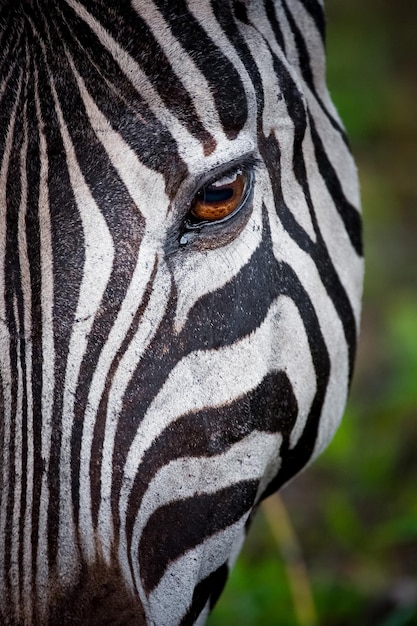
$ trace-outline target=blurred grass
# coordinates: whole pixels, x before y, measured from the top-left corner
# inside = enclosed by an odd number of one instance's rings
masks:
[[[313,466],[281,493],[303,552],[311,583],[320,626],[417,626],[417,197],[417,1],[366,0],[327,0],[328,32],[328,80],[333,97],[349,133],[361,178],[366,254],[366,272],[362,329],[353,388],[344,420],[331,446]],[[209,626],[299,626],[284,561],[262,513],[256,517],[246,545],[223,595],[209,621]]]

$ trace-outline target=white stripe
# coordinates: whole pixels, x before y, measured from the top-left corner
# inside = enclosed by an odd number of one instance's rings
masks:
[[[48,180],[49,167],[46,141],[39,94],[38,72],[35,68],[34,76],[35,88],[35,103],[39,134],[40,169],[38,211],[39,219],[41,282],[42,332],[42,387],[41,410],[42,425],[41,430],[41,452],[44,465],[41,487],[39,507],[39,518],[36,580],[37,596],[41,613],[45,614],[49,574],[48,553],[45,549],[47,542],[47,521],[49,498],[48,476],[51,440],[51,429],[55,382],[55,353],[53,319],[54,290],[53,279],[53,261],[52,238],[49,199]]]
[[[194,626],[203,626],[205,625],[210,613],[210,601],[208,601],[203,609],[195,622]]]
[[[67,51],[67,57],[77,83],[91,126],[107,153],[112,164],[119,175],[137,208],[146,220],[146,232],[162,242],[163,226],[169,206],[169,199],[165,190],[165,178],[162,174],[155,171],[142,164],[135,152],[119,133],[112,128],[107,118],[103,115],[90,94],[81,76],[78,72],[71,57]],[[155,207],[158,207],[158,214],[156,215]]]
[[[275,13],[282,37],[284,49],[281,48],[274,34],[269,20],[267,16],[262,20],[257,21],[256,16],[257,10],[254,16],[256,25],[259,26],[260,31],[264,32],[264,23],[267,26],[266,39],[270,43],[273,50],[289,70],[292,77],[297,77],[296,80],[297,87],[301,77],[297,47],[293,33],[288,21],[282,2],[274,2],[274,9]]]

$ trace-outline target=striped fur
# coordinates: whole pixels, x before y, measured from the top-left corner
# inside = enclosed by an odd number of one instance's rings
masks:
[[[353,364],[359,319],[362,276],[361,235],[356,172],[344,132],[326,91],[322,0],[121,0],[115,4],[101,0],[3,0],[0,5],[0,622],[6,626],[70,624],[202,624],[220,592],[240,548],[250,516],[260,499],[280,487],[321,451],[333,435],[343,411]],[[201,186],[238,166],[254,173],[253,191],[245,206],[229,221],[188,232],[184,224],[193,198]]]

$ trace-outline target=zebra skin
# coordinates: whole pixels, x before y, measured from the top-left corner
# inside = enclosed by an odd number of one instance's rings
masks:
[[[343,127],[330,100],[325,83],[324,20],[322,0],[2,0],[0,7],[0,623],[6,626],[203,624],[223,587],[257,505],[314,459],[332,438],[343,411],[352,372],[359,321],[363,266],[357,175]]]

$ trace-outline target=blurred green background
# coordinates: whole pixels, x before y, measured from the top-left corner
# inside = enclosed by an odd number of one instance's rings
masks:
[[[328,38],[328,82],[334,100],[348,130],[361,178],[366,254],[366,273],[362,330],[354,382],[349,404],[341,427],[328,451],[308,470],[281,493],[296,538],[283,546],[277,543],[262,511],[257,515],[244,550],[230,578],[226,590],[208,622],[210,626],[313,626],[417,626],[417,240],[417,0],[327,0]],[[283,526],[282,543],[286,520],[278,510],[272,524]],[[302,596],[310,586],[312,602]],[[308,580],[303,586],[303,566]],[[290,587],[291,575],[296,599]],[[297,560],[297,551],[301,549],[302,558]]]

